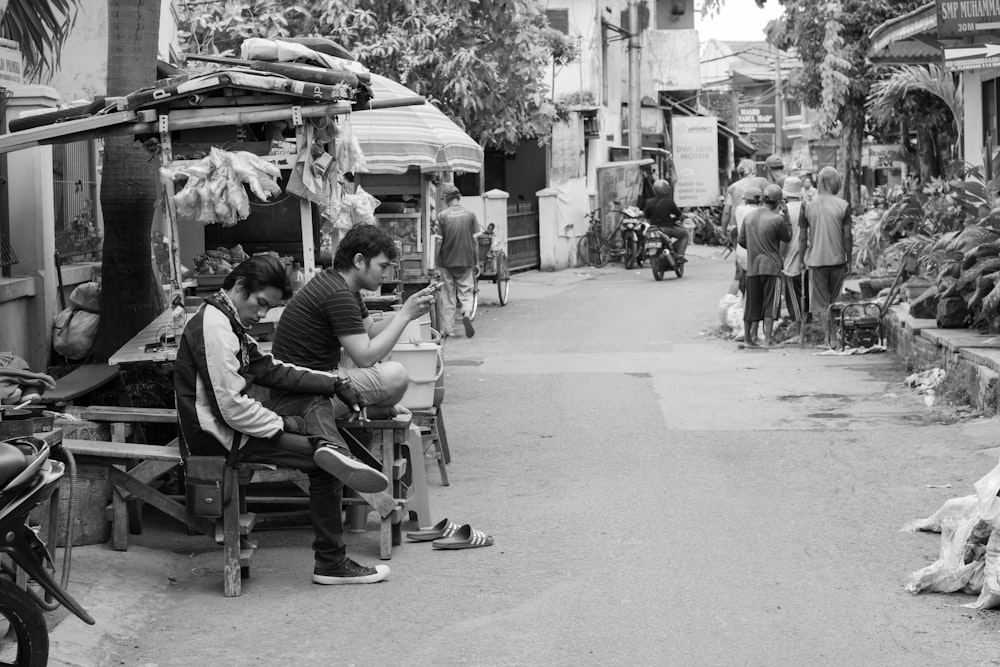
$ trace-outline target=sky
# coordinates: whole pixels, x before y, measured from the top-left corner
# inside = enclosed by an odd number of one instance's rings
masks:
[[[701,0],[696,0],[695,26],[698,31],[700,41],[711,39],[738,41],[755,41],[765,39],[763,31],[768,21],[779,17],[783,9],[777,0],[768,0],[763,9],[758,8],[754,0],[725,0],[722,10],[718,15],[701,20]]]

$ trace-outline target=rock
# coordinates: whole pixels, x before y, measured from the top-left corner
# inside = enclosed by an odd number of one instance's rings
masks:
[[[966,326],[966,321],[969,315],[967,306],[965,300],[960,297],[947,297],[939,300],[937,307],[936,318],[938,328],[961,328]]]

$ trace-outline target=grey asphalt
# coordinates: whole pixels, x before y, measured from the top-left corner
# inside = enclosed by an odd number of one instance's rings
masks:
[[[500,308],[487,282],[475,338],[454,337],[447,342],[445,416],[452,450],[451,487],[441,487],[435,465],[428,465],[432,516],[467,523],[496,537],[492,548],[438,553],[428,544],[405,543],[394,550],[389,581],[371,586],[322,587],[311,584],[310,533],[304,529],[257,533],[261,545],[240,599],[221,596],[221,548],[153,516],[125,554],[100,545],[75,549],[71,589],[99,621],[95,628],[68,617],[53,630],[53,665],[160,665],[284,664],[305,665],[971,665],[996,661],[997,615],[963,609],[970,596],[912,596],[903,590],[908,574],[937,558],[938,536],[898,532],[905,522],[928,515],[947,498],[972,493],[972,484],[998,461],[995,420],[946,423],[901,384],[906,372],[887,355],[828,357],[797,348],[744,352],[718,334],[717,303],[728,286],[732,265],[714,248],[693,247],[684,278],[654,282],[649,271],[610,267],[515,275],[509,305]],[[352,557],[378,563],[377,531],[347,535]]]

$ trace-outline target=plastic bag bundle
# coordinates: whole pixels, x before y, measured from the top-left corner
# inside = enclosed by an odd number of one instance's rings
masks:
[[[350,121],[346,120],[341,123],[339,139],[335,147],[337,167],[338,174],[353,173],[365,170],[365,157],[358,139],[353,131]]]
[[[725,326],[729,326],[728,315],[730,308],[735,304],[740,302],[740,297],[732,294],[725,294],[720,300],[718,304],[717,309],[720,325]]]
[[[982,558],[976,558],[976,545],[984,543],[989,533],[984,533],[982,526],[987,526],[975,512],[972,517],[948,516],[941,521],[941,541],[939,558],[934,563],[911,574],[906,590],[914,594],[925,592],[961,592],[973,594],[981,590],[985,563]]]
[[[1000,607],[1000,530],[993,530],[986,545],[980,594],[976,601],[963,606],[973,609],[980,610],[994,609]]]
[[[244,185],[248,186],[254,195],[264,201],[281,192],[278,182],[280,171],[278,167],[249,152],[243,151],[229,152],[213,147],[208,156],[191,165],[162,167],[160,171],[163,181],[168,183],[180,178],[188,179],[182,189],[173,196],[179,216],[196,219],[204,224],[220,223],[224,226],[231,226],[248,217],[250,212],[250,201]]]

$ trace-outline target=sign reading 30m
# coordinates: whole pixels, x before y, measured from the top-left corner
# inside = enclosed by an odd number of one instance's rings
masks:
[[[1000,0],[937,0],[937,24],[939,37],[959,37],[987,33],[1000,30]]]

